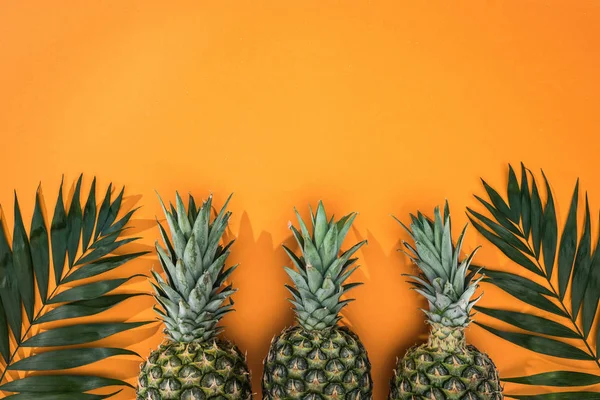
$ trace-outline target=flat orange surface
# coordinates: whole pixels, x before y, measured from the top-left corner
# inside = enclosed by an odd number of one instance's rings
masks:
[[[353,291],[357,301],[348,307],[344,315],[366,344],[373,367],[377,399],[384,399],[396,356],[423,339],[427,329],[417,308],[424,305],[399,274],[413,270],[405,256],[395,251],[405,234],[389,214],[405,219],[418,208],[428,214],[447,197],[453,210],[455,229],[466,222],[465,206],[477,207],[473,194],[483,195],[480,176],[498,188],[505,186],[508,163],[524,162],[533,170],[543,167],[553,184],[561,223],[565,218],[576,176],[588,191],[593,211],[600,205],[599,129],[600,123],[600,3],[596,1],[407,2],[261,1],[179,2],[134,1],[73,2],[1,1],[0,7],[0,200],[10,223],[14,187],[29,220],[36,188],[42,180],[48,209],[52,209],[62,173],[68,183],[84,172],[86,187],[97,174],[102,191],[110,181],[126,187],[129,204],[143,204],[134,223],[149,247],[159,235],[153,220],[161,212],[153,190],[172,200],[176,190],[203,198],[212,190],[218,205],[233,191],[231,233],[238,237],[230,261],[242,263],[235,276],[237,312],[226,317],[227,335],[248,352],[256,393],[270,338],[292,322],[283,267],[288,261],[280,245],[291,237],[287,226],[296,205],[306,216],[307,204],[323,199],[330,213],[361,212],[344,247],[363,237],[370,242],[359,254],[363,268],[354,277],[366,283]],[[476,326],[468,331],[468,340],[491,355],[505,377],[555,369],[563,361],[536,355],[498,339]],[[156,327],[112,338],[106,343],[122,343],[145,355],[161,341],[161,331]],[[506,258],[471,228],[464,250],[483,244],[477,260],[490,266],[510,267]],[[89,368],[99,372],[111,370],[135,384],[140,360],[119,358]],[[137,320],[153,318],[150,301],[134,300],[113,310]],[[489,306],[515,301],[488,286],[481,304]],[[154,254],[130,267],[137,272],[159,267]],[[118,399],[133,399],[134,391],[126,389]],[[150,290],[142,280],[137,286]],[[516,301],[510,308],[523,309]]]

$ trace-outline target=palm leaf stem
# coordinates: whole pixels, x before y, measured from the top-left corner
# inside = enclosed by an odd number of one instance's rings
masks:
[[[47,305],[47,301],[42,306],[33,319],[25,331],[21,336],[21,342],[26,338],[31,329],[42,315]],[[4,378],[18,351],[22,347],[18,345],[13,352],[6,365],[0,377],[0,384]],[[58,284],[49,295],[47,300],[51,300],[56,293],[57,289],[62,285],[64,280],[75,270],[71,268],[64,277],[60,279]],[[81,254],[74,264],[75,265],[83,258],[84,254]]]
[[[569,319],[574,327],[579,338],[585,345],[590,354],[594,359],[595,363],[600,367],[600,361],[598,360],[598,356],[593,350],[585,338],[572,314],[559,297],[558,293],[553,284],[547,276],[545,272],[540,264],[538,260],[536,260],[536,263],[544,275],[549,285],[549,288],[553,294],[555,298],[557,298],[564,312],[568,315]]]
[[[587,341],[573,317],[573,315],[565,305],[563,301],[560,298],[558,293],[543,267],[540,263],[538,259],[535,259],[535,263],[541,272],[548,283],[551,291],[553,295],[553,297],[557,299],[564,312],[568,315],[570,321],[575,329],[577,334],[579,338],[585,345],[590,354],[594,359],[595,363],[600,367],[600,361],[597,354],[593,350]],[[530,244],[528,240],[526,240],[526,245],[529,250],[534,254],[533,249]],[[519,231],[525,238],[526,236],[521,227],[522,226],[518,226]]]
[[[42,312],[46,308],[46,304],[43,304],[39,311],[37,313],[34,318],[20,338],[22,342],[26,337],[35,323],[42,314]],[[2,382],[6,374],[16,355],[21,346],[17,345],[4,369],[0,378],[0,383]],[[53,296],[60,285],[59,283],[54,289],[50,295],[49,299],[53,297]]]

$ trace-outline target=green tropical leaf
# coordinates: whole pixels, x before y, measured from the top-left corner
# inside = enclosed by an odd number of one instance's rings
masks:
[[[96,247],[90,252],[85,256],[81,258],[76,262],[76,266],[85,264],[90,262],[95,261],[113,252],[126,244],[140,239],[138,236],[133,238],[129,238],[118,241],[113,241],[105,245]]]
[[[10,356],[10,349],[8,324],[6,319],[5,310],[0,296],[0,353],[5,363],[8,363]]]
[[[121,355],[127,355],[140,356],[132,351],[124,349],[114,348],[93,347],[89,348],[66,349],[49,351],[22,359],[13,364],[8,367],[9,370],[34,371],[50,371],[67,369],[81,367],[111,357]]]
[[[495,318],[522,329],[537,333],[559,337],[568,338],[579,338],[578,334],[572,330],[558,323],[548,319],[525,313],[506,310],[493,309],[477,306],[473,307],[478,311]]]
[[[494,233],[508,244],[521,252],[533,257],[534,255],[518,236],[516,236],[502,225],[498,224],[485,216],[467,207],[467,211],[473,215],[476,218],[482,222],[494,232]],[[535,267],[536,264],[530,263]],[[537,266],[535,269],[537,270]]]
[[[14,225],[12,249],[13,255],[13,264],[16,275],[18,281],[18,285],[25,311],[29,322],[33,320],[35,298],[34,287],[33,264],[31,258],[31,254],[29,246],[29,241],[25,229],[17,197],[15,192],[14,203]]]
[[[68,232],[67,223],[67,215],[65,209],[62,192],[63,190],[63,182],[61,182],[57,203],[55,207],[54,214],[51,224],[51,235],[52,263],[54,268],[55,282],[57,286],[60,283],[63,273],[67,249]]]
[[[124,188],[122,188],[117,197],[114,201],[110,206],[106,215],[106,219],[105,219],[100,231],[101,234],[105,233],[106,230],[109,229],[115,220],[119,212],[121,205],[124,193]]]
[[[121,230],[129,221],[133,215],[139,208],[134,208],[127,213],[120,219],[107,229],[103,232],[103,235],[109,235],[116,232]]]
[[[104,295],[104,296],[88,300],[75,301],[55,308],[49,311],[35,321],[36,324],[58,321],[63,321],[68,319],[84,317],[98,314],[107,310],[128,299],[133,297],[145,295],[136,293],[130,294],[126,294]]]
[[[84,284],[67,290],[56,295],[49,299],[48,303],[53,304],[76,301],[79,300],[91,300],[102,296],[112,291],[131,279],[145,275],[136,274],[131,276],[132,277],[93,282],[88,284]]]
[[[600,376],[591,374],[572,371],[553,371],[522,377],[502,378],[502,381],[527,385],[551,386],[562,387],[568,387],[594,385],[600,383]]]
[[[37,189],[35,207],[32,219],[30,233],[30,249],[33,267],[42,303],[46,302],[48,295],[49,273],[49,266],[50,262],[49,257],[49,243],[48,232],[42,210],[41,188]]]
[[[482,282],[494,283],[497,286],[514,297],[526,303],[548,312],[564,317],[568,317],[568,314],[554,303],[539,293],[531,291],[528,287],[533,285],[520,286],[518,282],[522,282],[526,279],[520,280],[516,279],[500,280],[483,279]]]
[[[22,323],[21,300],[21,296],[19,292],[17,280],[17,275],[14,270],[12,253],[8,241],[8,236],[5,230],[4,223],[4,217],[0,209],[0,298],[2,299],[8,323],[17,342],[21,340]]]
[[[71,202],[67,217],[67,242],[68,264],[69,268],[72,268],[74,264],[79,246],[81,234],[82,220],[82,212],[80,200],[80,194],[83,175],[81,175],[77,181],[75,190]]]
[[[124,386],[133,387],[125,381],[88,375],[39,375],[37,376],[31,376],[6,383],[0,387],[0,390],[12,392],[31,392],[35,393],[54,392],[84,392],[110,386]]]
[[[122,332],[146,325],[151,322],[133,322],[131,323],[87,323],[61,327],[42,332],[28,339],[21,344],[22,347],[46,347],[67,346],[83,344],[93,342],[113,335]]]
[[[511,212],[509,207],[504,200],[498,193],[497,191],[490,186],[482,179],[482,182],[487,193],[495,208],[502,214],[506,216],[510,216]]]
[[[469,214],[468,218],[476,229],[487,239],[495,245],[509,258],[516,263],[523,266],[538,275],[543,276],[542,272],[539,269],[527,256],[501,238],[493,234],[486,229],[473,218]]]
[[[584,296],[590,271],[591,261],[591,233],[590,214],[588,198],[586,193],[586,207],[584,224],[584,228],[578,247],[573,268],[573,280],[571,288],[571,307],[573,314],[573,318],[576,319],[579,313]]]
[[[577,247],[577,215],[579,186],[579,182],[577,181],[573,195],[566,223],[562,233],[558,254],[558,287],[559,295],[561,300],[564,298],[571,275]],[[551,276],[550,272],[548,275]]]
[[[96,179],[94,176],[91,186],[87,201],[84,208],[83,214],[82,241],[82,250],[85,252],[88,248],[88,246],[92,237],[96,220],[96,199],[95,195],[96,187]]]
[[[496,220],[501,225],[508,230],[514,234],[522,238],[524,235],[515,224],[509,218],[509,217],[502,214],[491,204],[484,199],[476,195],[474,197],[485,207]]]
[[[94,236],[94,240],[97,240],[101,233],[101,231],[105,224],[108,214],[111,203],[112,184],[109,184],[102,202],[99,209],[97,218],[95,231]]]
[[[547,200],[543,215],[542,228],[542,249],[545,269],[548,277],[552,277],[554,263],[556,256],[556,249],[558,232],[557,231],[557,220],[553,197],[549,183],[544,174],[544,179],[546,187]]]
[[[126,349],[101,347],[93,344],[98,340],[145,325],[151,322],[128,322],[103,319],[100,314],[125,300],[143,293],[108,294],[139,274],[115,274],[109,279],[102,278],[82,283],[82,279],[91,278],[115,269],[147,252],[127,253],[111,256],[112,252],[137,238],[119,239],[132,215],[134,210],[115,222],[119,213],[123,191],[114,202],[110,202],[111,185],[97,215],[95,200],[95,178],[92,184],[83,211],[81,205],[82,175],[77,181],[66,213],[61,184],[50,227],[46,225],[41,187],[37,190],[30,231],[26,231],[18,201],[15,195],[15,214],[12,247],[8,239],[10,235],[0,209],[0,355],[5,362],[0,368],[0,392],[10,399],[102,399],[115,395],[94,395],[83,392],[109,386],[131,386],[121,380],[90,375],[53,375],[50,371],[83,367],[109,357],[136,354]],[[42,303],[36,308],[36,281]],[[24,357],[22,347],[33,348],[30,356]],[[25,371],[8,379],[7,371]],[[94,317],[84,323],[76,321],[82,317]],[[50,283],[50,269],[54,271],[54,282]],[[34,325],[42,326],[40,330],[31,330]],[[21,320],[24,308],[27,321]],[[85,261],[74,268],[78,259]],[[11,344],[10,335],[16,339]],[[65,261],[69,266],[65,272]],[[42,325],[49,322],[53,325]]]
[[[92,262],[84,266],[77,269],[63,280],[63,283],[69,283],[78,280],[90,278],[112,270],[136,258],[149,253],[147,250],[142,252],[139,252],[103,258],[97,261]]]
[[[545,287],[525,277],[508,272],[493,270],[479,266],[480,265],[471,264],[473,268],[480,271],[480,273],[494,280],[493,284],[498,284],[502,289],[506,291],[505,287],[523,288],[541,295],[556,298],[555,294]]]
[[[542,240],[543,222],[543,209],[541,200],[535,179],[532,177],[531,207],[531,240],[533,245],[534,253],[536,254],[536,258],[539,259],[541,247]]]
[[[511,213],[511,219],[514,223],[518,224],[521,218],[521,194],[519,184],[515,173],[512,167],[509,164],[509,172],[507,194],[509,202],[509,206]]]
[[[92,394],[87,393],[69,392],[47,392],[43,393],[33,392],[29,392],[12,395],[5,397],[14,400],[100,400],[108,398],[116,395],[122,391],[120,389],[119,391],[104,395]]]
[[[557,393],[551,393],[532,395],[510,395],[510,397],[520,400],[585,400],[599,400],[600,398],[598,392],[561,392]]]
[[[517,199],[517,186],[520,191],[520,215],[510,215],[512,221],[519,221],[517,228],[522,234],[522,243],[535,255],[536,265],[542,272],[539,277],[531,278],[523,270],[532,270],[532,264],[515,259],[514,251],[507,246],[517,247],[506,237],[507,232],[500,228],[509,216],[497,197],[497,191],[485,183],[485,190],[489,195],[495,208],[493,212],[487,207],[491,217],[471,212],[470,216],[481,225],[478,229],[489,241],[519,266],[512,273],[487,268],[483,272],[486,276],[482,282],[492,283],[507,293],[536,308],[551,313],[546,315],[538,315],[538,309],[531,312],[518,312],[494,308],[474,307],[478,311],[502,321],[505,325],[524,329],[527,333],[514,332],[504,326],[497,328],[479,323],[486,330],[514,344],[544,355],[579,361],[589,361],[595,365],[597,373],[578,371],[552,371],[526,377],[507,378],[507,382],[533,385],[562,387],[577,386],[590,386],[600,383],[600,320],[597,314],[600,297],[600,235],[596,240],[596,245],[592,247],[592,229],[588,197],[586,193],[582,233],[578,229],[579,180],[575,185],[566,219],[560,230],[551,185],[543,171],[542,175],[546,193],[546,202],[543,206],[535,177],[522,163],[521,184],[510,166],[507,192],[509,196],[510,211],[514,212]],[[509,395],[519,399],[576,399],[600,398],[596,392],[583,391],[530,395]],[[597,332],[595,344],[589,337],[593,331]],[[557,278],[553,277],[555,261],[557,266]],[[560,339],[569,339],[568,343]]]
[[[590,268],[589,278],[588,278],[582,306],[582,321],[584,337],[587,339],[591,330],[596,314],[600,297],[600,234],[598,238],[592,258]],[[596,353],[600,355],[600,342],[597,340],[597,349]]]
[[[522,163],[521,165],[522,169],[521,178],[521,216],[521,222],[523,229],[523,236],[528,237],[531,231],[531,225],[532,221],[531,210],[532,207],[531,202],[531,196],[529,192],[529,185],[527,175],[527,171]],[[537,258],[537,252],[536,255]]]
[[[514,344],[535,352],[556,357],[577,360],[594,360],[593,356],[578,348],[563,342],[539,336],[514,332],[508,332],[493,328],[487,325],[475,322],[478,325],[492,333]]]

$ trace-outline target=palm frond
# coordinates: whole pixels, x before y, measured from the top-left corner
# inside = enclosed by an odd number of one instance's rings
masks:
[[[0,361],[0,391],[9,397],[45,399],[104,399],[117,393],[102,395],[85,393],[92,390],[114,386],[132,386],[124,381],[104,376],[61,373],[66,370],[85,366],[114,356],[138,356],[135,352],[121,348],[102,347],[91,343],[101,339],[142,326],[149,322],[128,322],[102,319],[101,313],[141,293],[113,294],[115,290],[138,275],[127,275],[125,270],[119,277],[103,278],[102,274],[115,269],[147,252],[124,252],[114,256],[114,252],[137,238],[121,239],[133,212],[129,212],[119,218],[123,191],[112,201],[112,185],[110,185],[97,213],[95,177],[92,183],[84,207],[81,200],[82,176],[79,176],[66,211],[62,183],[49,228],[46,222],[41,186],[38,188],[30,229],[26,230],[16,193],[14,204],[14,227],[11,235],[0,207]],[[81,322],[80,317],[95,316],[92,321]]]
[[[521,182],[510,165],[506,195],[507,201],[493,188],[483,181],[489,201],[475,195],[491,217],[467,208],[469,218],[478,231],[512,261],[525,270],[509,272],[492,269],[481,269],[485,276],[483,282],[491,283],[515,298],[533,307],[533,311],[524,313],[501,309],[476,306],[476,310],[502,322],[500,327],[477,323],[482,328],[520,347],[548,356],[578,361],[582,369],[597,369],[595,374],[579,371],[552,371],[530,376],[503,378],[505,382],[527,385],[566,387],[583,387],[600,384],[600,319],[597,315],[600,295],[600,236],[592,245],[591,220],[589,204],[586,193],[583,215],[583,228],[579,234],[579,180],[575,186],[565,223],[559,233],[556,207],[547,177],[542,173],[546,196],[543,204],[535,177],[522,163]],[[586,391],[525,395],[514,394],[510,396],[519,399],[579,399],[598,398],[598,393]],[[592,331],[598,332],[596,338],[589,337]]]

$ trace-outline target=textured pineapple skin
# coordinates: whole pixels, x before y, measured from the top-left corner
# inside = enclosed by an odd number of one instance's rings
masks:
[[[501,400],[503,397],[497,369],[491,359],[485,354],[480,352],[473,346],[469,345],[457,347],[454,351],[444,350],[438,347],[433,348],[426,344],[410,348],[403,359],[399,361],[390,385],[389,400],[419,400],[424,399],[447,400]]]
[[[371,366],[365,349],[356,334],[346,327],[336,327],[315,331],[310,331],[298,326],[284,329],[280,335],[273,339],[268,355],[264,363],[263,386],[263,400],[290,399],[317,400],[341,399],[372,400],[372,391]]]
[[[251,383],[249,370],[244,356],[236,346],[232,343],[215,339],[204,343],[197,342],[181,343],[170,342],[159,346],[142,365],[138,380],[137,400],[164,400],[168,399],[187,400],[219,399],[238,400],[252,399]]]

